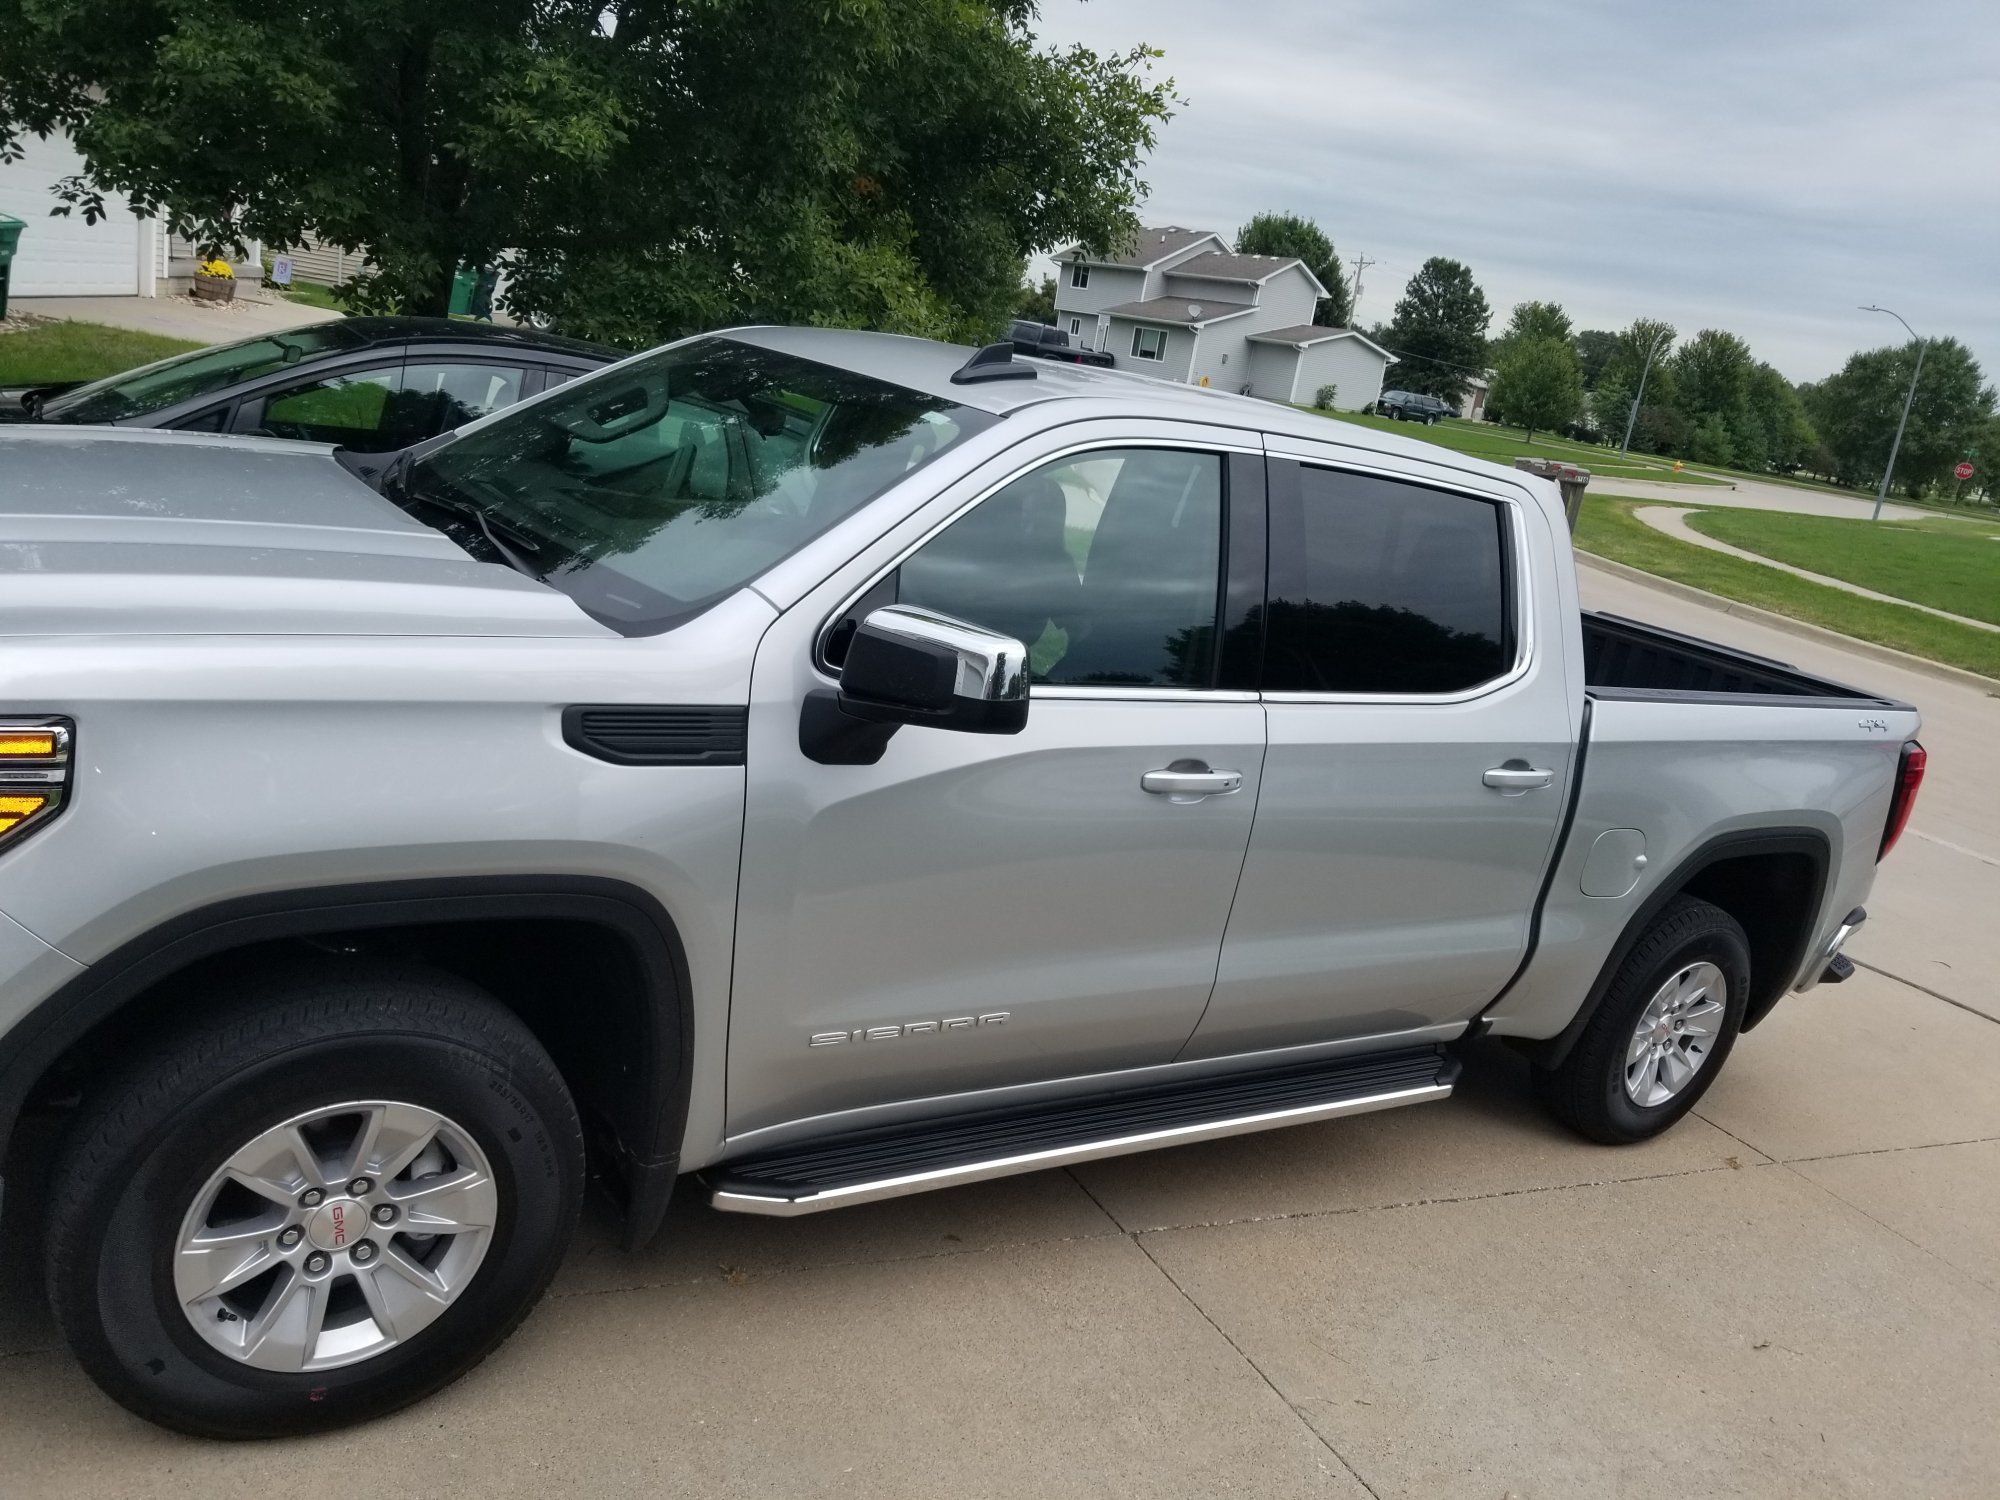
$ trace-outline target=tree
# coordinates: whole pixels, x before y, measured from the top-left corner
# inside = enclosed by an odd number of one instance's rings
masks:
[[[512,303],[579,332],[636,344],[738,320],[805,321],[978,337],[1011,312],[1024,258],[1062,240],[1107,244],[1130,232],[1143,189],[1137,165],[1173,101],[1170,84],[1151,81],[1151,51],[1040,50],[1028,0],[890,0],[807,6],[776,0],[108,0],[0,0],[0,138],[68,129],[87,165],[62,195],[89,217],[113,189],[203,245],[292,243],[307,233],[371,256],[375,298],[417,313],[443,311],[455,267],[513,250]]]
[[[1486,331],[1492,316],[1486,299],[1466,265],[1443,257],[1432,257],[1411,278],[1386,331],[1385,343],[1400,360],[1394,374],[1401,389],[1434,395],[1454,404],[1461,398],[1469,378],[1485,369],[1487,349]]]
[[[1030,320],[1045,325],[1053,325],[1056,320],[1055,300],[1057,291],[1055,276],[1045,275],[1038,284],[1021,283],[1014,314],[1018,318]]]
[[[1807,465],[1819,447],[1819,437],[1806,411],[1798,390],[1776,368],[1761,362],[1751,370],[1746,387],[1746,413],[1756,429],[1754,442],[1764,465],[1788,474]],[[1744,448],[1739,442],[1738,459],[1744,458]]]
[[[1582,406],[1584,394],[1580,366],[1568,336],[1545,333],[1511,337],[1503,343],[1491,396],[1491,406],[1507,422],[1521,426],[1525,437],[1531,442],[1533,431],[1559,428],[1573,420]]]
[[[1496,342],[1502,347],[1516,341],[1540,338],[1556,338],[1568,343],[1572,336],[1571,322],[1559,303],[1528,301],[1515,304],[1507,328]]]
[[[1352,314],[1352,298],[1334,245],[1314,220],[1292,214],[1263,212],[1255,215],[1236,235],[1235,249],[1238,254],[1299,258],[1329,292],[1316,306],[1313,322],[1319,326],[1346,327]]]
[[[1611,331],[1588,329],[1577,333],[1573,339],[1586,389],[1594,391],[1599,376],[1616,353],[1619,343],[1619,335]]]
[[[1678,435],[1687,428],[1675,407],[1675,386],[1671,363],[1666,357],[1675,339],[1674,327],[1658,320],[1639,319],[1614,337],[1614,345],[1591,388],[1591,408],[1597,427],[1608,437],[1622,438],[1644,375],[1644,402],[1633,422],[1632,446],[1646,452],[1664,453],[1679,451]],[[1649,370],[1646,363],[1650,352],[1653,361]]]
[[[1979,447],[1996,409],[1996,396],[1970,351],[1954,337],[1929,341],[1895,469],[1896,480],[1913,497],[1943,480],[1970,448]],[[1840,372],[1811,388],[1808,410],[1844,480],[1866,486],[1878,485],[1910,382],[1916,347],[1912,344],[1855,353]]]
[[[1732,432],[1744,428],[1750,374],[1756,363],[1746,342],[1732,333],[1705,328],[1684,345],[1673,357],[1675,379],[1681,405],[1699,429],[1708,417],[1715,416]]]

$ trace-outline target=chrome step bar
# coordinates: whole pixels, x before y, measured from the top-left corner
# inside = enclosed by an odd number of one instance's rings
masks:
[[[1107,1135],[1100,1138],[963,1159],[931,1167],[827,1185],[756,1183],[754,1164],[742,1164],[753,1180],[745,1181],[725,1163],[721,1179],[711,1187],[711,1205],[720,1210],[786,1218],[1093,1160],[1445,1099],[1451,1095],[1457,1067],[1441,1059],[1436,1080],[1288,1106]]]

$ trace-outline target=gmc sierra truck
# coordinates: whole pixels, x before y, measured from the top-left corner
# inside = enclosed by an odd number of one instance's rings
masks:
[[[730,1212],[791,1216],[1083,1160],[1446,1098],[1464,1039],[1490,1033],[1526,1050],[1549,1108],[1592,1140],[1635,1142],[1682,1118],[1773,1006],[1847,970],[1841,952],[1924,771],[1911,706],[1579,606],[1565,518],[1553,484],[1423,444],[1240,397],[884,335],[747,327],[638,355],[391,458],[241,437],[62,427],[0,436],[0,1135],[32,1111],[44,1234],[48,1295],[76,1356],[112,1397],[159,1424],[224,1437],[322,1430],[408,1404],[470,1368],[529,1311],[566,1251],[591,1160],[643,1244],[682,1178]]]

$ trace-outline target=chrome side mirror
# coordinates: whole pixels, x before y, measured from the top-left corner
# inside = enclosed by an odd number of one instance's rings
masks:
[[[943,614],[902,604],[875,609],[863,620],[848,646],[840,679],[840,707],[849,714],[872,722],[919,725],[975,733],[1017,734],[1026,724],[1029,693],[1026,650],[1020,641]]]
[[[1026,727],[1029,702],[1027,650],[1020,641],[952,617],[912,606],[888,605],[870,612],[850,637],[837,691],[821,689],[808,694],[800,724],[800,747],[809,758],[824,764],[874,764],[899,726],[909,725],[973,733],[1014,734]]]

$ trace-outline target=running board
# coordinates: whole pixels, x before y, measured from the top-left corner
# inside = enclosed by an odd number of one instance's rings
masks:
[[[778,1149],[724,1163],[708,1175],[713,1207],[729,1211],[788,1217],[1069,1164],[1447,1098],[1460,1068],[1439,1045],[1248,1074],[1209,1076],[1187,1084],[1130,1089],[1029,1108],[958,1116],[867,1131]]]

